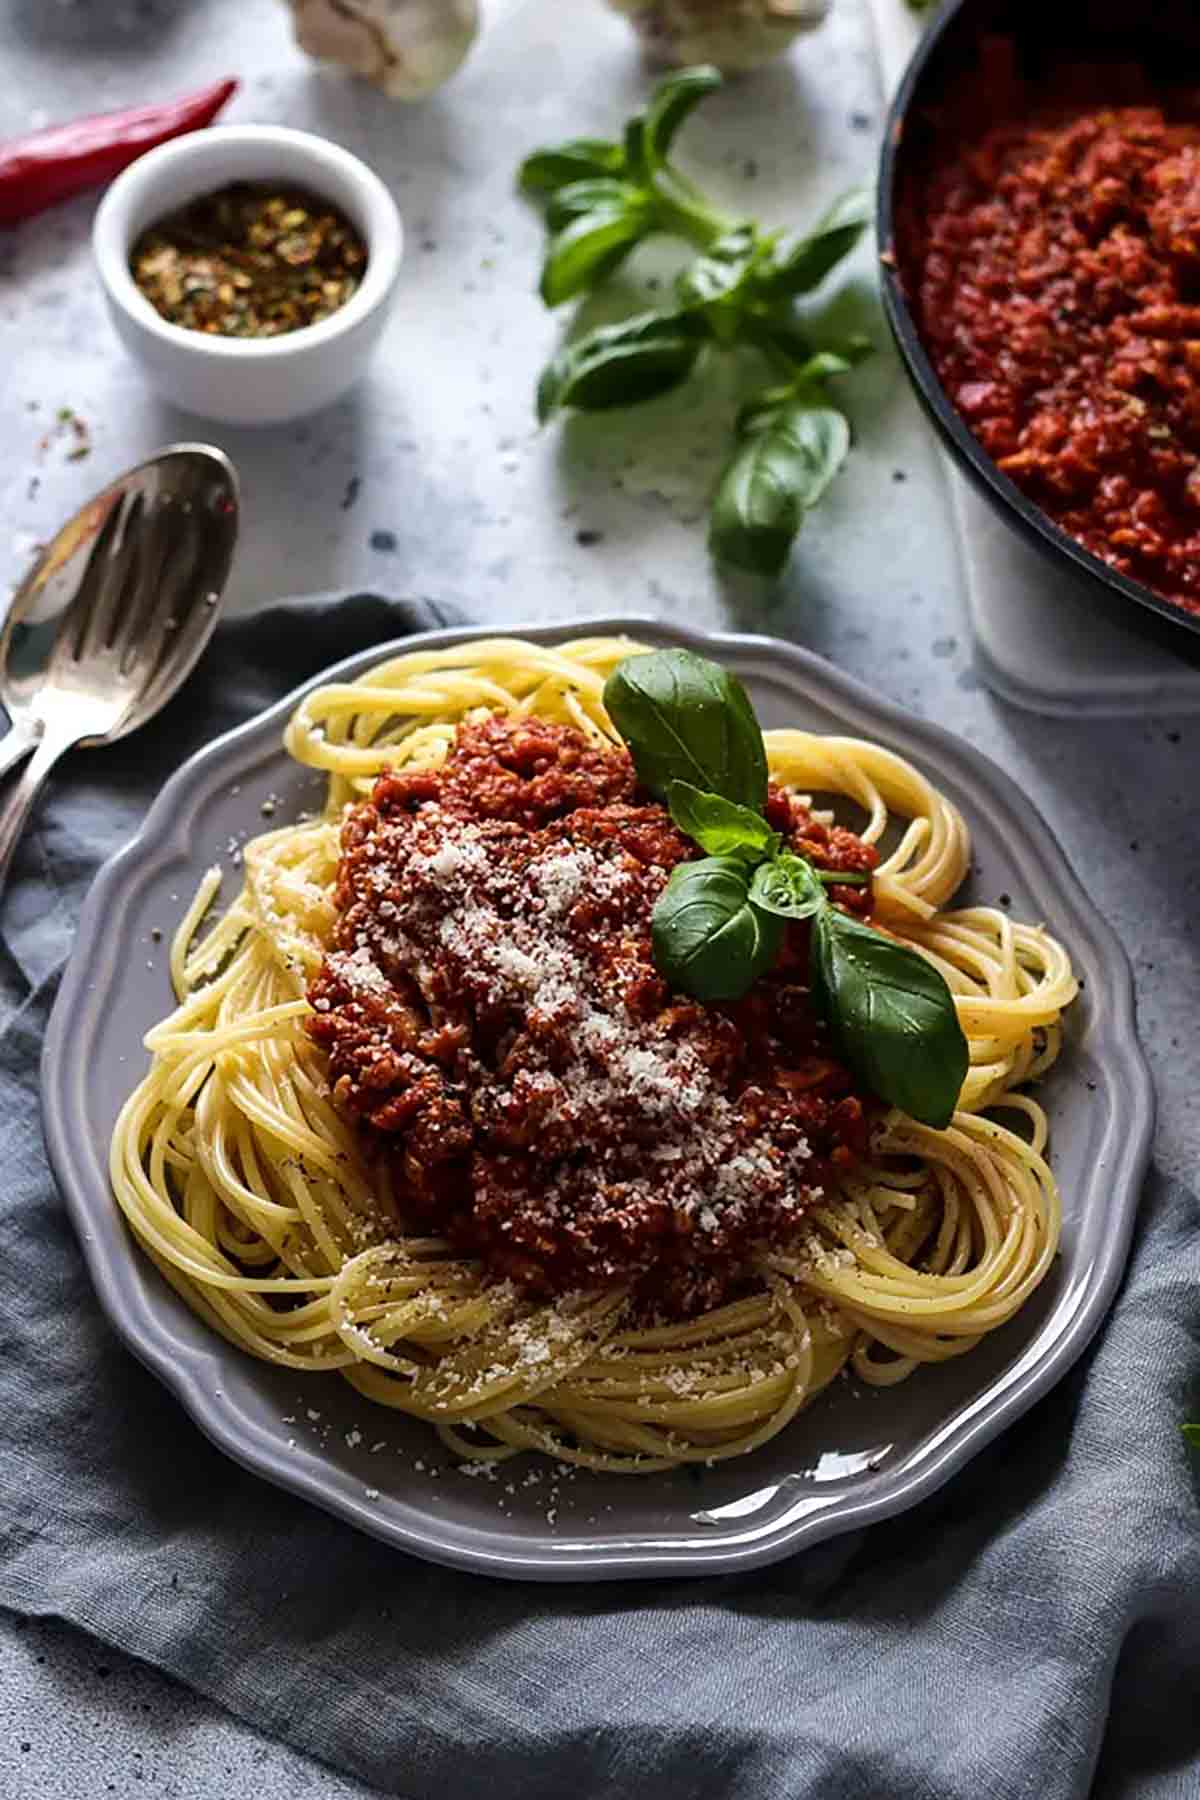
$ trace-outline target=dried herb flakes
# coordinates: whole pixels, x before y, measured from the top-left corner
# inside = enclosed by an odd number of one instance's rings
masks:
[[[281,335],[327,319],[349,300],[360,285],[367,263],[367,249],[360,235],[343,213],[326,201],[303,191],[260,184],[236,183],[189,203],[145,231],[134,246],[129,265],[137,286],[164,319],[175,325],[215,335],[255,338]]]

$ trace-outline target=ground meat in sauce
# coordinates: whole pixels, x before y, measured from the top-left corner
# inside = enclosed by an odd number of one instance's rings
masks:
[[[334,945],[311,989],[311,1035],[327,1052],[336,1099],[393,1151],[404,1223],[440,1234],[534,1295],[631,1281],[645,1308],[680,1317],[738,1292],[753,1245],[789,1239],[836,1164],[864,1151],[868,1113],[807,1007],[805,926],[793,927],[778,968],[736,1006],[705,1007],[670,992],[651,959],[650,914],[673,866],[700,853],[640,789],[626,751],[595,748],[575,729],[537,720],[494,718],[461,727],[444,765],[433,772],[385,775],[344,826]],[[877,856],[851,832],[825,825],[775,788],[766,808],[772,825],[822,868],[869,873]],[[870,887],[832,886],[832,896],[860,913],[870,910]]]
[[[1144,78],[1126,68],[1063,68],[1038,89],[1026,89],[1016,74],[1010,44],[987,42],[979,87],[962,84],[954,114],[903,199],[897,242],[901,268],[926,348],[949,397],[996,464],[1060,526],[1106,563],[1194,613],[1200,613],[1200,89],[1164,104],[1118,104],[1129,96],[1150,102]]]

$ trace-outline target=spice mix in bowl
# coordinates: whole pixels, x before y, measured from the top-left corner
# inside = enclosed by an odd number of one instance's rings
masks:
[[[297,418],[329,404],[361,377],[386,325],[401,259],[403,232],[396,206],[384,184],[362,161],[329,140],[282,126],[223,127],[166,145],[136,162],[112,185],[98,212],[92,240],[96,263],[116,331],[153,385],[172,402],[207,418],[238,424],[268,424]]]

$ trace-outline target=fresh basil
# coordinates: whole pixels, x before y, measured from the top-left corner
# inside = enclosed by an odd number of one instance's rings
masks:
[[[1187,1442],[1194,1448],[1200,1450],[1200,1423],[1186,1423],[1181,1426],[1181,1430]]]
[[[794,395],[776,404],[746,411],[741,428],[743,439],[722,472],[712,507],[709,541],[714,556],[753,573],[776,575],[783,570],[806,511],[817,504],[850,450],[850,432],[845,416],[832,407],[813,404],[807,396]]]
[[[744,281],[761,254],[755,226],[747,224],[735,228],[718,239],[707,253],[694,261],[677,277],[676,290],[679,298],[686,306],[714,305],[734,293]]]
[[[750,873],[744,860],[723,855],[677,866],[652,913],[652,945],[657,966],[675,988],[702,1001],[734,1000],[743,996],[758,977],[771,967],[777,957],[785,928],[782,921],[753,907],[749,898]]]
[[[645,149],[645,115],[639,112],[628,120],[623,131],[622,150],[624,166],[628,177],[644,185],[648,182],[649,173]]]
[[[645,115],[643,152],[648,168],[655,170],[665,161],[678,130],[698,102],[722,84],[722,77],[717,69],[708,65],[697,65],[668,76],[657,87]]]
[[[767,791],[767,766],[762,734],[750,702],[738,678],[716,663],[683,650],[664,650],[627,657],[609,675],[604,692],[605,706],[631,753],[641,784],[663,799],[673,782],[682,782],[756,811],[762,811]]]
[[[873,196],[869,189],[858,188],[840,197],[824,215],[812,233],[781,244],[758,273],[756,285],[762,293],[775,297],[800,295],[817,287],[840,261],[854,248],[872,218]]]
[[[940,973],[919,953],[829,905],[817,915],[812,935],[810,980],[813,998],[828,1023],[838,1054],[879,1098],[929,1126],[943,1130],[951,1121],[968,1068],[968,1049],[950,991]]]
[[[808,332],[790,312],[775,308],[764,310],[753,307],[739,311],[739,331],[742,342],[758,350],[774,364],[782,363],[789,371],[804,365],[814,354],[813,344]]]
[[[549,199],[546,209],[547,224],[553,233],[558,234],[577,219],[594,214],[600,216],[644,209],[644,201],[639,189],[630,183],[614,177],[590,177],[563,185]]]
[[[849,429],[822,389],[827,377],[843,373],[869,347],[864,340],[815,343],[810,319],[800,315],[794,300],[816,287],[855,244],[871,218],[871,194],[861,189],[842,196],[807,234],[787,238],[751,219],[732,219],[716,208],[671,157],[678,133],[695,106],[722,82],[717,69],[705,65],[674,72],[658,84],[645,107],[627,120],[619,143],[587,137],[535,151],[520,165],[523,190],[544,203],[549,238],[539,288],[546,305],[554,307],[600,285],[649,234],[663,233],[690,243],[700,254],[676,279],[674,305],[656,325],[644,315],[630,321],[616,345],[595,334],[563,349],[542,375],[538,395],[539,418],[546,420],[561,406],[617,408],[652,398],[687,380],[698,367],[701,341],[719,352],[749,348],[789,383],[784,402],[756,406],[743,419],[714,497],[709,543],[714,556],[763,574],[781,572],[806,511],[818,502],[849,448]],[[685,317],[699,335],[690,339]]]
[[[550,240],[538,290],[547,306],[554,307],[579,294],[602,276],[607,276],[648,231],[648,214],[633,189],[633,201],[617,201],[598,205],[571,220]]]
[[[827,886],[865,886],[870,882],[870,876],[864,872],[830,870],[815,868],[814,872],[818,881]]]
[[[674,824],[710,856],[745,855],[755,862],[759,857],[774,855],[781,840],[758,812],[728,800],[716,793],[703,791],[686,781],[676,780],[671,782],[665,794]]]
[[[668,315],[648,313],[593,331],[565,345],[544,372],[538,387],[537,408],[539,422],[544,423],[557,409],[569,407],[593,411],[647,401],[682,383],[690,374],[707,338],[703,322],[697,315]]]
[[[809,919],[823,910],[829,903],[818,873],[808,861],[785,851],[770,861],[761,863],[754,871],[750,892],[753,903],[759,908],[782,918],[793,920]]]
[[[628,656],[610,673],[603,694],[608,713],[627,745],[642,785],[666,801],[677,827],[708,853],[703,860],[676,866],[653,911],[652,944],[658,970],[680,991],[706,1001],[739,999],[776,960],[789,921],[811,920],[810,987],[814,1007],[827,1023],[838,1054],[877,1098],[940,1130],[951,1122],[968,1068],[968,1047],[949,988],[937,969],[916,951],[833,906],[825,885],[865,883],[864,873],[820,869],[786,848],[764,818],[768,774],[761,730],[745,691],[729,670],[685,650],[665,650]]]
[[[534,152],[521,163],[518,176],[519,184],[523,191],[532,195],[554,194],[565,186],[585,178],[619,175],[626,165],[622,146],[605,140],[582,138],[567,141],[553,149]]]

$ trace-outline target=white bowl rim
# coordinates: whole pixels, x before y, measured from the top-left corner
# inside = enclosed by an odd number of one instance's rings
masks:
[[[362,322],[385,301],[395,281],[403,251],[403,225],[395,201],[380,177],[358,156],[325,137],[286,126],[251,124],[215,126],[171,140],[143,154],[112,182],[100,204],[93,224],[92,249],[101,281],[112,300],[139,329],[179,352],[208,360],[272,362],[332,343]],[[254,339],[204,333],[166,321],[140,291],[129,268],[130,218],[138,202],[168,173],[187,163],[204,164],[230,144],[281,147],[295,157],[295,179],[322,194],[320,173],[333,169],[356,187],[362,198],[368,259],[365,277],[351,299],[326,319],[275,337]],[[250,173],[228,179],[254,179]]]

